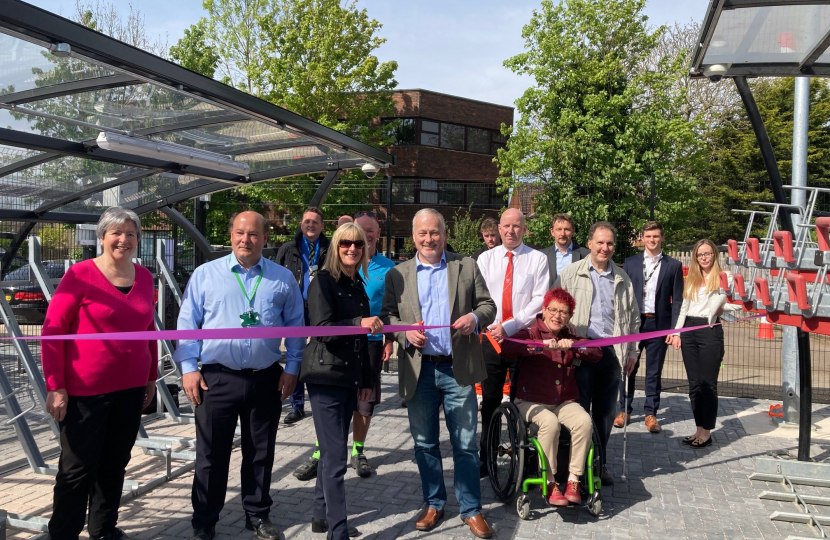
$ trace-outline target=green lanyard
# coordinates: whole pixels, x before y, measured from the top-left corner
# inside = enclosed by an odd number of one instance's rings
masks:
[[[249,307],[249,311],[251,310],[254,298],[256,294],[259,285],[262,278],[262,271],[259,275],[252,292],[250,296],[248,294],[238,272],[234,269],[232,270],[235,275],[238,282],[248,302]]]

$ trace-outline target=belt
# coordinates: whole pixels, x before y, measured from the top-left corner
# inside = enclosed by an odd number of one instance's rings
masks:
[[[272,369],[279,364],[276,362],[267,368],[259,369],[254,369],[250,368],[244,369],[232,369],[220,364],[202,364],[202,371],[215,371],[252,376]]]
[[[446,355],[423,355],[424,359],[431,362],[435,364],[450,362],[452,362],[452,356]]]
[[[640,317],[647,318],[655,318],[655,314],[653,313],[644,313],[640,315],[642,316]]]

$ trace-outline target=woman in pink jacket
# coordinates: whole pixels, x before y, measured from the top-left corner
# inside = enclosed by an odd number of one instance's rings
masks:
[[[140,424],[141,413],[154,396],[158,357],[156,341],[66,340],[42,342],[42,362],[47,391],[47,411],[60,425],[61,454],[54,492],[53,513],[48,525],[52,540],[76,540],[83,528],[89,503],[88,533],[91,539],[117,540],[126,536],[116,526],[125,472]],[[97,235],[102,247],[102,256],[73,265],[61,280],[47,311],[42,335],[55,335],[154,330],[154,287],[150,271],[131,262],[140,238],[140,220],[134,212],[118,207],[105,210],[98,223]]]

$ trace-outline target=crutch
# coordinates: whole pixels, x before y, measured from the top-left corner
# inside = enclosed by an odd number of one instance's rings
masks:
[[[621,478],[622,482],[627,482],[626,472],[627,470],[627,428],[628,424],[627,409],[627,373],[623,365],[623,421],[624,425],[623,430],[624,439],[623,450],[623,470]],[[640,347],[637,359],[634,364],[639,363],[644,348]]]

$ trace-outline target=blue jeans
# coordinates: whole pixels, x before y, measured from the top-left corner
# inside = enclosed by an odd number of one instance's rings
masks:
[[[473,386],[461,387],[454,378],[452,364],[448,362],[437,364],[423,360],[414,397],[406,402],[411,432],[415,443],[415,455],[422,483],[423,498],[430,508],[442,510],[447,501],[447,493],[443,475],[442,460],[439,444],[439,410],[442,405],[453,451],[455,494],[460,506],[461,518],[468,518],[481,513],[481,491],[480,487],[478,449],[476,440],[477,420],[477,404]]]

